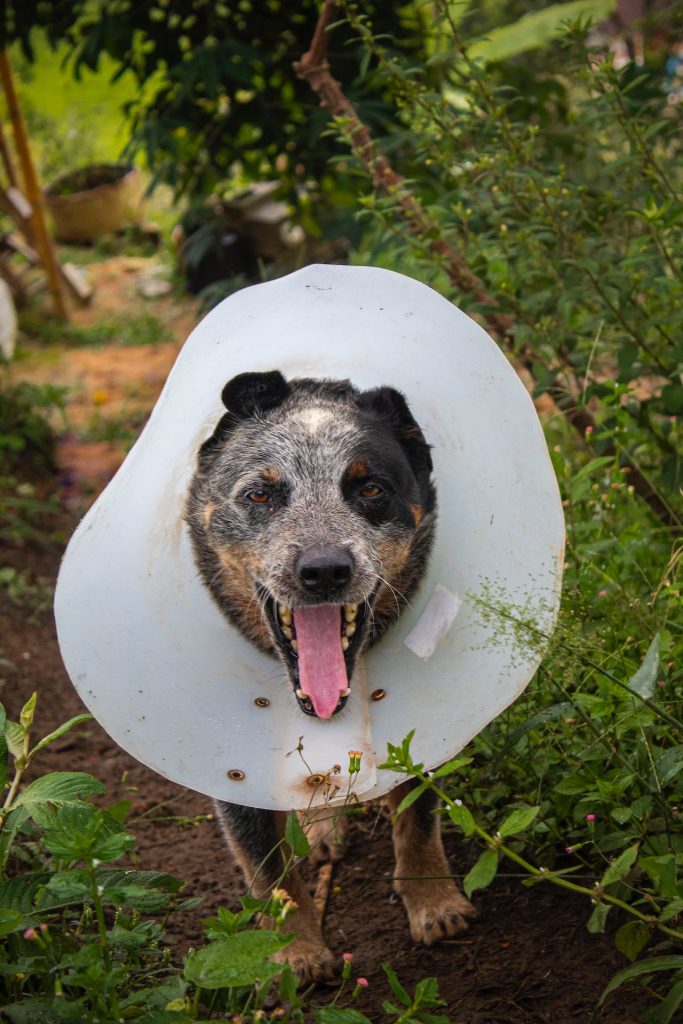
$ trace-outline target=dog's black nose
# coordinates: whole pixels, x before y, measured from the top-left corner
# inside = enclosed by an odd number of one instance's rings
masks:
[[[333,546],[312,547],[301,554],[297,562],[296,569],[299,578],[305,589],[313,594],[322,595],[332,594],[340,590],[350,582],[355,566],[352,556],[345,549]]]

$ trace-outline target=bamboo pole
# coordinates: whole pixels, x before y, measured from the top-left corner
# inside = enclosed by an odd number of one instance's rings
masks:
[[[32,222],[35,235],[35,245],[40,254],[57,315],[67,320],[68,314],[61,283],[60,272],[51,236],[48,231],[45,217],[42,193],[32,159],[26,127],[15,90],[10,64],[5,51],[0,51],[0,79],[6,98],[9,116],[12,124],[17,155],[21,166],[26,196],[32,207]]]

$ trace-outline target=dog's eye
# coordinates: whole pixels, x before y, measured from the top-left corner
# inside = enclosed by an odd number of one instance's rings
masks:
[[[257,488],[250,491],[246,494],[247,499],[253,503],[258,504],[264,504],[271,500],[271,494],[268,490]]]
[[[359,492],[359,497],[370,499],[378,497],[383,493],[382,488],[375,484],[366,484]]]

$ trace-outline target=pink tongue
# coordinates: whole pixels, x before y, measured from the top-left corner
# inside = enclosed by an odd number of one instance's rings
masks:
[[[321,606],[293,608],[293,614],[298,650],[299,686],[311,700],[316,713],[322,719],[330,718],[337,706],[342,692],[348,688],[348,680],[341,643],[341,610],[339,605],[321,605]]]

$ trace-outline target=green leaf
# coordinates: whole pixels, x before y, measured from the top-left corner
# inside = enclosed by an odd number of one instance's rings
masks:
[[[34,692],[21,710],[20,717],[20,724],[23,730],[29,731],[33,723],[34,716],[37,699],[37,692]]]
[[[48,872],[41,871],[24,873],[0,882],[0,907],[17,911],[26,914],[30,913],[34,908],[34,900],[36,895],[44,886],[51,876]]]
[[[0,908],[0,937],[7,935],[19,929],[24,925],[25,915],[16,910],[3,908]]]
[[[468,897],[477,889],[484,888],[488,886],[494,878],[497,872],[498,864],[498,853],[494,850],[486,850],[479,858],[465,877],[463,883],[463,887],[465,892]]]
[[[587,923],[587,930],[592,934],[599,934],[605,931],[607,917],[611,909],[610,905],[602,903],[597,903]]]
[[[600,883],[603,888],[615,882],[625,878],[638,856],[639,844],[637,843],[622,852],[609,866],[603,875]]]
[[[513,730],[504,744],[501,754],[506,755],[527,733],[544,723],[559,718],[571,717],[576,710],[573,704],[569,702],[562,702],[547,708],[532,717]]]
[[[35,780],[22,790],[15,801],[14,806],[27,806],[29,809],[35,805],[51,802],[57,803],[75,800],[81,796],[105,793],[105,788],[102,783],[91,775],[83,772],[52,772]]]
[[[0,875],[3,874],[17,832],[29,817],[28,811],[24,808],[16,808],[10,812],[5,820],[0,833]]]
[[[657,919],[662,923],[665,923],[682,913],[683,913],[683,899],[674,899],[666,906]]]
[[[473,816],[466,806],[460,803],[455,803],[448,808],[449,816],[454,823],[463,829],[465,836],[471,836],[475,830],[475,822]]]
[[[59,738],[64,735],[77,725],[91,720],[93,716],[89,714],[81,714],[72,718],[60,726],[55,730],[43,738],[39,742],[29,753],[29,760],[32,760],[37,753]]]
[[[371,1024],[370,1019],[360,1012],[352,1008],[345,1008],[334,1006],[327,1006],[317,1010],[315,1019],[318,1024]]]
[[[659,653],[660,636],[656,633],[647,651],[641,666],[628,682],[629,689],[643,698],[652,699],[656,691],[656,685],[660,662]]]
[[[615,935],[615,944],[618,950],[631,962],[635,961],[638,955],[647,943],[650,937],[651,931],[644,922],[637,920],[633,920],[628,922],[619,928]]]
[[[540,809],[539,805],[530,807],[523,807],[515,809],[501,825],[498,831],[502,837],[515,835],[525,830],[533,822]]]
[[[411,789],[401,801],[396,810],[394,817],[397,818],[419,798],[430,785],[427,783],[421,783]]]
[[[683,978],[674,984],[660,1004],[649,1011],[647,1018],[649,1024],[668,1024],[672,1021],[677,1010],[683,1003]]]
[[[5,733],[7,720],[4,706],[0,704],[0,791],[4,788],[8,780],[9,772],[9,767],[8,762],[9,754],[7,742]]]
[[[610,981],[601,994],[597,1005],[602,1005],[606,998],[621,985],[643,975],[665,971],[679,970],[683,969],[683,955],[671,955],[652,958],[632,964],[616,974]]]
[[[281,971],[282,967],[267,959],[292,941],[292,937],[266,931],[251,931],[238,933],[218,940],[187,956],[184,968],[184,977],[199,987],[209,990],[249,985],[271,979]]]
[[[615,6],[615,0],[572,0],[572,2],[557,3],[543,9],[526,14],[513,23],[499,28],[495,28],[488,32],[486,39],[479,40],[469,47],[470,58],[491,62],[511,59],[530,50],[545,46],[562,33],[565,23],[583,18],[590,18],[596,22],[602,21],[611,13]]]
[[[398,979],[397,975],[393,968],[388,963],[383,963],[382,968],[385,973],[394,996],[405,1006],[411,1007],[413,1001]]]
[[[310,845],[303,829],[298,819],[296,812],[292,811],[287,816],[285,827],[284,838],[292,853],[296,857],[302,858],[307,856],[310,851]]]
[[[442,778],[447,775],[451,774],[472,763],[473,758],[469,757],[458,757],[449,761],[430,773],[430,777],[434,779]]]
[[[24,754],[25,736],[24,731],[21,726],[17,723],[7,720],[5,728],[5,737],[8,748],[15,760],[23,758]]]

